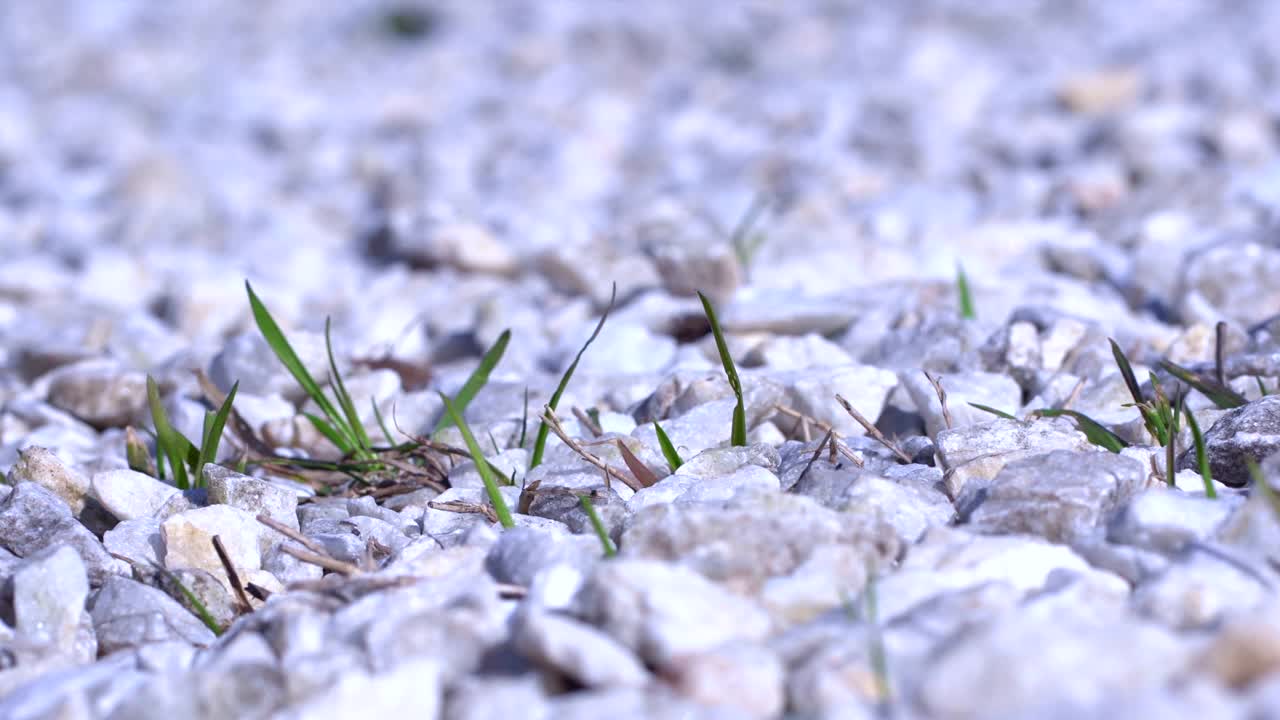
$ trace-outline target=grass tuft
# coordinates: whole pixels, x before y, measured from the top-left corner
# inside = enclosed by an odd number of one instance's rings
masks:
[[[439,393],[448,414],[459,430],[481,477],[487,494],[501,525],[507,529],[514,527],[514,521],[499,488],[494,471],[486,460],[473,434],[453,402],[445,394]]]
[[[1206,396],[1220,409],[1232,409],[1247,404],[1248,400],[1230,387],[1215,380],[1204,379],[1187,369],[1167,360],[1162,360],[1159,365],[1162,369]]]
[[[147,399],[156,433],[156,462],[154,467],[156,477],[164,480],[166,459],[173,476],[174,484],[180,491],[203,486],[203,466],[215,461],[220,442],[238,387],[238,382],[234,384],[220,407],[214,412],[206,412],[203,423],[201,442],[198,447],[173,427],[164,409],[157,384],[152,376],[147,376]],[[144,463],[139,453],[140,440],[134,435],[132,447],[127,441],[127,451],[131,455],[130,466],[136,469],[150,469],[150,462]],[[145,457],[145,447],[140,454]]]
[[[609,302],[595,328],[577,354],[574,360],[566,370],[547,404],[553,411],[558,408],[558,404],[585,352],[599,334],[616,300],[616,282],[612,288]],[[544,418],[540,423],[530,461],[530,470],[538,466],[542,461],[550,429]]]
[[[731,433],[731,446],[745,446],[747,442],[747,436],[745,416],[745,408],[742,387],[731,355],[713,307],[709,299],[702,292],[697,293],[702,304],[707,318],[710,324],[719,355],[730,386],[736,396],[736,405],[733,411]]]
[[[253,290],[247,280],[245,285],[255,323],[275,355],[324,414],[324,418],[311,414],[305,414],[316,429],[344,453],[361,460],[373,459],[372,445],[351,403],[335,364],[327,320],[325,337],[327,352],[338,402],[344,409],[341,413],[328,398],[297,355],[278,324]]]
[[[585,494],[579,496],[579,502],[584,511],[587,515],[592,526],[603,548],[603,553],[606,558],[616,557],[617,551],[610,537],[589,496]]]
[[[655,420],[655,430],[660,448],[663,455],[666,460],[671,471],[673,474],[683,463],[683,462],[671,440],[659,423]]]
[[[511,338],[511,330],[503,330],[498,338],[482,357],[478,366],[469,377],[453,399],[454,403],[459,415],[464,415],[468,405],[487,382],[492,371],[500,361]],[[433,430],[433,434],[453,424],[448,414],[440,418]]]
[[[959,306],[959,312],[961,319],[968,320],[976,319],[976,313],[975,306],[967,277],[962,265],[958,263],[956,267],[956,284]]]
[[[1197,421],[1189,408],[1184,408],[1183,411],[1192,434],[1194,443],[1197,466],[1203,479],[1206,495],[1209,499],[1216,499],[1217,495],[1212,477],[1202,434]]]

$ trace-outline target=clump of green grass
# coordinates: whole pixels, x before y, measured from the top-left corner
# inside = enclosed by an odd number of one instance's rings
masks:
[[[203,424],[201,441],[198,447],[172,426],[164,409],[157,384],[151,376],[147,376],[147,397],[156,433],[156,461],[155,466],[157,477],[164,479],[166,459],[173,476],[175,486],[182,490],[204,486],[203,467],[215,460],[222,436],[238,387],[238,382],[233,385],[224,402],[216,411],[206,411]],[[146,467],[138,457],[130,459],[130,466],[138,465]]]
[[[447,414],[459,430],[481,477],[487,494],[501,525],[507,529],[514,527],[514,521],[496,480],[495,473],[488,463],[475,438],[453,401],[441,392],[440,396],[445,406]]]
[[[732,415],[731,446],[746,446],[747,440],[744,397],[741,384],[735,365],[711,302],[702,292],[697,293],[711,328],[719,355],[730,386],[736,398],[736,404]]]
[[[1162,360],[1159,364],[1161,368],[1179,380],[1205,395],[1220,409],[1232,409],[1247,404],[1248,400],[1224,383],[1201,377],[1191,371],[1168,360]]]
[[[1216,499],[1217,495],[1207,457],[1204,440],[1199,426],[1190,408],[1184,408],[1184,413],[1193,437],[1197,466],[1203,479],[1206,495],[1209,499]]]
[[[1140,412],[1147,430],[1156,440],[1158,445],[1165,448],[1166,460],[1166,482],[1172,487],[1175,483],[1175,461],[1177,437],[1180,430],[1180,417],[1184,408],[1185,394],[1179,394],[1176,402],[1171,402],[1153,373],[1148,376],[1153,388],[1154,399],[1148,400],[1142,391],[1127,357],[1113,338],[1110,342],[1113,356],[1134,402],[1126,406],[1136,407]]]
[[[955,282],[957,290],[960,317],[964,320],[971,320],[976,319],[976,311],[971,291],[966,274],[961,264],[957,263],[956,270],[956,278]]]
[[[616,283],[614,283],[609,302],[595,328],[578,352],[574,360],[566,370],[547,404],[553,411],[557,409],[560,400],[580,362],[583,355],[587,349],[597,337],[604,325],[616,299]],[[541,464],[550,430],[548,425],[544,419],[540,424],[536,437],[530,461],[530,470]]]
[[[730,233],[729,239],[740,267],[748,274],[754,257],[768,237],[764,232],[757,230],[758,225],[765,212],[769,207],[769,202],[765,195],[759,193],[752,200],[746,211]]]
[[[329,319],[325,320],[325,340],[336,403],[331,402],[297,355],[281,329],[254,291],[247,280],[245,285],[255,323],[275,355],[324,414],[323,418],[310,413],[304,414],[315,428],[346,455],[362,461],[375,459],[374,449],[339,373],[333,354]]]
[[[602,546],[605,558],[611,558],[617,555],[617,551],[610,537],[589,496],[584,493],[578,497],[580,504],[587,516]]]
[[[655,430],[660,448],[663,455],[667,462],[671,472],[673,473],[684,463],[672,442],[664,430],[659,423],[655,420]]]

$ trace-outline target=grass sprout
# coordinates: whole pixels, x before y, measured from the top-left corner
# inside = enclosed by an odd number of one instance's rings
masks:
[[[1193,372],[1168,360],[1160,361],[1160,367],[1171,375],[1205,395],[1220,409],[1232,409],[1247,404],[1247,399],[1228,386],[1215,380],[1205,379]]]
[[[1184,408],[1184,413],[1193,438],[1197,466],[1203,479],[1206,495],[1209,499],[1216,499],[1217,495],[1211,473],[1202,433],[1192,411],[1188,408]]]
[[[1245,461],[1256,492],[1260,493],[1278,519],[1280,521],[1280,498],[1268,482],[1256,460],[1251,457],[1246,457]]]
[[[147,399],[156,433],[156,476],[164,479],[166,459],[176,487],[182,490],[203,486],[203,466],[215,461],[220,442],[238,387],[238,382],[234,384],[221,406],[215,411],[206,411],[203,423],[201,441],[198,447],[173,427],[164,409],[157,384],[152,376],[147,376]],[[130,463],[145,466],[136,458]]]
[[[603,327],[616,299],[616,283],[614,283],[609,302],[595,328],[578,352],[574,360],[566,370],[547,404],[551,410],[555,410],[575,371],[583,355],[587,349],[597,337]],[[545,419],[540,422],[539,430],[536,436],[529,466],[531,470],[541,463],[545,452],[545,448],[550,431]]]
[[[617,553],[616,549],[588,494],[579,495],[579,502],[587,516],[603,548],[605,558],[615,557]]]
[[[668,464],[672,474],[684,463],[669,437],[659,423],[655,421],[655,431],[661,451]]]
[[[959,306],[959,312],[961,319],[968,320],[976,319],[976,310],[967,276],[961,264],[957,264],[956,269],[956,284]]]
[[[455,407],[460,415],[464,414],[468,405],[487,382],[492,371],[500,361],[511,338],[511,330],[503,331],[495,342],[483,355],[478,366],[469,377],[453,399]],[[453,424],[448,414],[440,418],[433,430],[433,434]]]
[[[372,446],[342,381],[335,365],[327,320],[325,336],[329,362],[333,377],[333,386],[341,412],[328,398],[302,362],[269,311],[246,280],[245,285],[255,323],[276,356],[323,413],[324,418],[310,413],[304,414],[317,430],[344,453],[360,460],[373,460]]]
[[[734,363],[713,307],[709,299],[702,292],[697,293],[702,304],[711,328],[719,355],[730,386],[736,396],[736,404],[732,415],[731,446],[746,446],[747,436],[745,416],[745,407],[742,388]]]
[[[765,212],[769,207],[769,202],[763,194],[758,194],[752,200],[746,211],[730,233],[730,242],[740,266],[744,271],[749,270],[753,257],[766,240],[767,236],[764,232],[757,231],[757,227]]]
[[[500,524],[507,529],[514,527],[514,521],[499,488],[495,473],[486,460],[473,434],[453,402],[441,392],[440,396],[453,423],[459,430],[480,475],[486,491]]]

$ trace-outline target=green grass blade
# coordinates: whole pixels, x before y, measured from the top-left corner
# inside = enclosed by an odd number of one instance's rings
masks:
[[[1114,339],[1109,339],[1113,356],[1125,383],[1135,403],[1140,406],[1146,402],[1132,367],[1127,357]]]
[[[1261,377],[1257,376],[1253,376],[1256,382],[1261,396],[1264,397],[1269,394],[1267,389]]]
[[[710,325],[720,358],[730,386],[736,396],[736,405],[733,412],[731,432],[731,446],[743,446],[747,445],[745,414],[745,408],[742,387],[732,358],[712,304],[708,298],[702,293],[698,292],[698,296],[701,301]]]
[[[514,521],[499,488],[494,472],[487,462],[473,434],[452,401],[441,392],[440,396],[448,413],[459,430],[481,477],[488,496],[501,525],[508,529],[514,527]]]
[[[1201,378],[1187,369],[1164,359],[1160,364],[1161,368],[1188,385],[1205,395],[1220,409],[1230,409],[1243,406],[1249,401],[1228,386],[1218,384],[1214,381]]]
[[[609,302],[592,333],[578,352],[574,360],[566,370],[547,405],[553,410],[557,409],[558,404],[572,377],[584,353],[597,337],[603,327],[616,299],[616,283],[614,283]],[[530,462],[530,469],[537,467],[542,461],[550,429],[544,419],[540,423]]]
[[[1202,434],[1199,426],[1190,408],[1184,408],[1184,412],[1193,437],[1196,458],[1198,468],[1204,481],[1206,496],[1211,499],[1216,499],[1217,496],[1213,481]]]
[[[129,425],[126,429],[125,441],[126,445],[126,456],[129,468],[135,471],[144,473],[153,477],[160,477],[154,460],[151,457],[147,447],[133,427]]]
[[[152,563],[152,567],[165,576],[168,581],[180,592],[190,605],[193,613],[217,638],[224,632],[205,605],[195,596],[193,592],[180,581],[175,574],[159,565]]]
[[[869,644],[868,653],[871,663],[881,705],[886,706],[892,699],[892,691],[889,679],[887,655],[879,622],[877,581],[872,564],[869,560],[867,564],[868,581],[864,591],[865,613],[865,621],[869,626]]]
[[[345,424],[341,415],[327,398],[287,340],[283,332],[265,306],[254,292],[247,280],[245,284],[255,322],[267,343],[277,357],[306,393],[317,405],[333,424],[334,429],[347,430],[343,434],[347,441],[341,446],[345,452],[350,452],[356,445],[355,438],[350,436],[350,429],[341,427]]]
[[[190,452],[193,447],[189,441],[173,428],[168,419],[161,401],[157,384],[153,378],[147,376],[147,397],[156,431],[157,455],[158,463],[162,453],[167,459],[173,473],[175,485],[178,489],[185,490],[190,487],[185,464]]]
[[[611,558],[617,555],[616,549],[602,521],[594,507],[594,505],[588,496],[584,494],[579,496],[580,505],[586,513],[593,528],[602,545],[605,558]]]
[[[345,454],[354,454],[355,448],[350,443],[349,438],[345,437],[326,420],[312,413],[302,413],[319,432]]]
[[[337,422],[337,418],[333,418],[336,429],[341,431],[345,430],[360,454],[367,457],[372,446],[370,439],[356,410],[354,404],[337,367],[331,340],[331,319],[326,317],[325,330],[325,346],[331,374],[331,383],[334,389],[334,393],[340,407],[346,418],[346,427],[344,428]]]
[[[529,398],[529,388],[525,385],[523,397],[523,410],[521,422],[521,429],[519,438],[518,447],[522,449],[525,447],[527,437]]]
[[[1036,411],[1038,415],[1049,417],[1068,416],[1075,420],[1083,433],[1091,443],[1117,454],[1129,444],[1113,432],[1104,426],[1080,412],[1060,409],[1044,409]]]
[[[665,458],[672,473],[674,473],[683,463],[674,445],[659,423],[654,421],[655,430],[661,451]]]
[[[478,366],[468,378],[462,387],[454,397],[454,403],[460,415],[464,415],[467,407],[472,400],[488,381],[491,372],[500,361],[510,340],[511,330],[504,330],[496,341],[483,355]],[[433,434],[453,424],[447,414],[440,418],[433,430]]]
[[[968,320],[977,319],[975,307],[967,277],[962,265],[957,264],[956,277],[956,285],[958,294],[960,318]]]
[[[207,423],[205,432],[202,440],[198,465],[194,470],[193,480],[199,485],[203,484],[202,470],[205,464],[215,462],[221,439],[226,423],[231,411],[234,399],[238,390],[238,380],[231,388],[224,401],[216,412],[206,415]]]
[[[1253,483],[1254,491],[1260,493],[1271,509],[1276,518],[1280,521],[1280,498],[1266,479],[1255,459],[1251,457],[1245,457],[1245,462]]]
[[[390,448],[396,445],[394,438],[389,430],[374,398],[371,397],[370,400],[375,419]]]
[[[973,407],[980,410],[997,416],[1003,418],[1018,421],[1017,417],[1011,414],[993,407],[973,402],[969,402],[968,404]]]

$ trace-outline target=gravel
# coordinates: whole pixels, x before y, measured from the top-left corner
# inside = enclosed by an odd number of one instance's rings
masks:
[[[968,3],[957,0],[646,3],[393,1],[228,3],[65,0],[0,4],[0,718],[97,720],[158,717],[695,718],[1273,717],[1280,713],[1280,291],[1280,163],[1279,6],[1271,3]],[[377,452],[374,466],[353,467],[312,418],[323,414],[259,333],[244,293],[251,282],[318,384],[340,377]],[[194,441],[232,384],[239,390],[218,453],[183,488],[138,455],[156,457],[148,376],[173,427]],[[1173,443],[1174,477],[1113,359],[1111,339],[1129,356],[1146,397],[1180,396],[1202,426],[1210,486],[1184,422]],[[485,461],[463,451],[460,431],[435,426],[486,350],[508,329],[508,349],[464,413]],[[730,446],[736,402],[696,291],[714,301],[742,386],[748,445]],[[543,409],[606,309],[610,314],[563,394],[541,464],[531,467]],[[1164,358],[1231,387],[1246,404],[1225,409],[1160,369]],[[1117,454],[1095,445],[1080,420],[1039,410],[1083,412],[1129,445]],[[501,527],[479,470],[498,471],[515,527]],[[956,275],[964,268],[975,316],[965,317]],[[658,427],[674,442],[679,468],[661,450]]]

